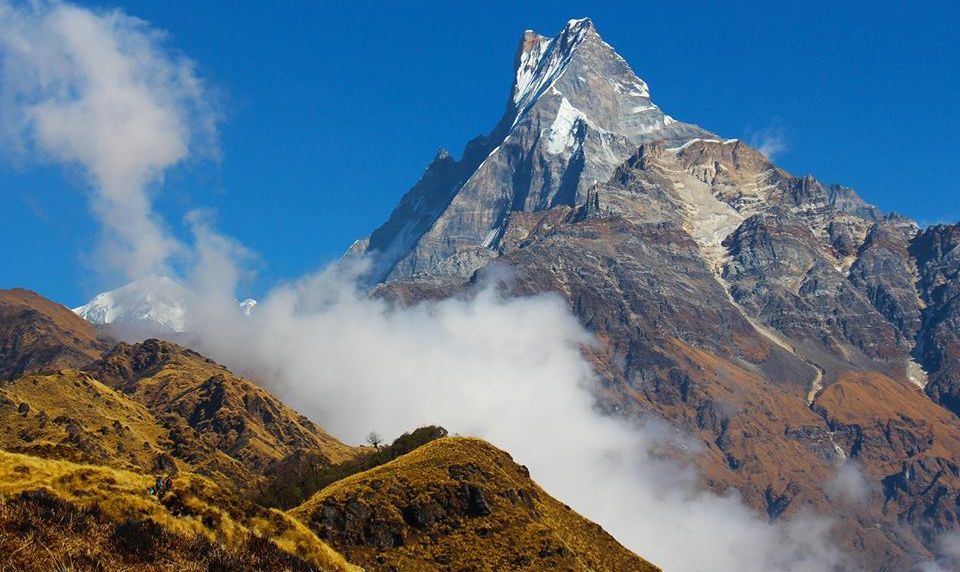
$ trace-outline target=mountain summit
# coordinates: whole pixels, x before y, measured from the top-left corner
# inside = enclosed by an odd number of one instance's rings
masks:
[[[164,276],[150,276],[109,291],[98,294],[84,305],[73,309],[74,313],[91,323],[104,329],[119,339],[136,341],[151,337],[173,337],[190,331],[190,308],[198,303],[196,294],[175,279]],[[247,317],[254,312],[258,301],[251,299],[236,302],[240,310]]]
[[[96,325],[148,330],[152,333],[181,333],[187,330],[187,308],[193,295],[186,287],[171,278],[160,276],[151,276],[125,285],[114,290],[98,294],[87,303],[72,310],[79,316]]]
[[[465,277],[489,260],[503,235],[505,221],[513,211],[537,211],[561,205],[573,206],[584,201],[589,188],[610,178],[616,168],[644,143],[662,141],[678,146],[694,138],[716,138],[701,128],[674,120],[653,103],[647,86],[609,44],[604,42],[589,19],[570,20],[561,32],[551,39],[527,30],[522,36],[514,64],[514,78],[505,114],[490,134],[471,141],[458,161],[442,150],[385,223],[351,251],[375,254],[374,280],[405,278],[421,272],[440,272]]]
[[[505,293],[521,296],[552,292],[563,298],[598,343],[584,352],[598,375],[598,407],[629,419],[652,416],[665,419],[700,441],[702,451],[693,457],[705,485],[723,493],[736,488],[744,502],[773,521],[812,511],[834,519],[831,537],[852,556],[849,570],[906,570],[934,556],[940,534],[956,530],[960,490],[960,294],[960,225],[921,229],[913,220],[868,205],[852,189],[785,172],[751,146],[672,119],[652,102],[648,86],[598,34],[590,20],[572,20],[552,39],[527,30],[520,41],[507,111],[490,134],[469,142],[460,161],[441,151],[384,224],[350,249],[349,255],[366,254],[372,261],[377,294],[406,302],[460,295],[484,279],[492,260],[512,269]],[[837,481],[848,467],[864,477],[851,504]]]

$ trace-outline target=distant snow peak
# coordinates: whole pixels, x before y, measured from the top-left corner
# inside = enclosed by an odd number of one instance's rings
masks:
[[[122,337],[140,338],[154,334],[180,334],[188,331],[190,321],[189,310],[196,300],[196,295],[189,289],[174,279],[163,276],[152,276],[129,283],[117,289],[98,294],[85,305],[72,309],[74,313],[96,325],[113,327]],[[257,304],[256,300],[246,299],[237,303],[239,310],[249,317]]]
[[[187,318],[187,306],[193,295],[187,288],[171,278],[162,276],[151,276],[128,284],[111,291],[100,293],[86,304],[72,310],[77,314],[92,323],[99,325],[110,325],[114,324],[156,329],[161,332],[178,333],[186,332]]]

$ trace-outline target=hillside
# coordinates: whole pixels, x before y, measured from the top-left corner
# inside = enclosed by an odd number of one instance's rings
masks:
[[[0,449],[0,553],[5,554],[2,565],[25,570],[121,570],[131,568],[151,570],[356,570],[301,524],[281,513],[244,502],[205,478],[187,472],[177,475],[173,490],[160,500],[146,493],[154,478],[150,475],[8,453]]]
[[[654,571],[658,568],[635,556],[599,527],[556,500],[532,481],[526,468],[515,463],[508,454],[483,441],[469,438],[444,438],[432,442],[379,467],[351,476],[327,487],[288,513],[306,523],[319,536],[353,561],[374,570],[529,570]]]
[[[165,341],[148,340],[138,344],[119,344],[89,368],[90,375],[145,407],[154,415],[169,434],[172,445],[172,454],[207,474],[218,474],[237,486],[248,487],[271,464],[299,450],[310,450],[326,463],[337,463],[352,457],[355,452],[249,380],[236,376],[222,366],[194,352]]]
[[[0,290],[0,380],[9,380],[31,372],[83,366],[99,357],[109,346],[106,342],[99,340],[93,325],[77,316],[68,309],[28,290],[18,289]]]
[[[20,452],[40,457],[62,459],[110,466],[125,469],[147,471],[153,470],[164,471],[189,466],[184,463],[176,464],[170,453],[173,449],[170,433],[145,406],[103,385],[89,375],[76,370],[63,370],[52,374],[33,374],[0,385],[0,448],[12,452]]]

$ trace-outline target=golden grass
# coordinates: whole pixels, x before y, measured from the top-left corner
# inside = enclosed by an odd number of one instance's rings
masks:
[[[45,490],[59,498],[84,508],[96,507],[115,522],[150,520],[171,533],[187,537],[200,536],[226,547],[238,546],[253,534],[270,538],[280,548],[325,570],[359,570],[318,538],[302,524],[279,511],[267,509],[242,501],[204,477],[189,473],[181,473],[176,478],[173,491],[164,498],[162,503],[146,492],[154,477],[117,469],[46,459],[0,451],[0,496],[9,497],[26,491]]]
[[[386,464],[331,484],[289,513],[305,522],[353,561],[378,568],[395,567],[400,570],[458,569],[495,570],[515,568],[605,571],[653,571],[658,569],[627,550],[601,528],[551,497],[530,479],[526,469],[514,463],[508,454],[477,438],[444,438],[432,442]],[[389,529],[393,535],[403,535],[403,543],[385,548],[356,541],[359,531],[344,532],[324,518],[324,510],[348,505],[365,507],[354,510],[354,514],[367,513],[369,521]],[[413,526],[408,522],[410,506],[442,505],[444,515],[428,526]],[[463,497],[470,488],[481,491],[490,509],[488,514],[465,514]]]
[[[69,369],[46,375],[36,374],[23,377],[0,387],[0,400],[7,398],[6,406],[0,405],[0,421],[4,429],[0,434],[0,448],[46,457],[53,456],[129,469],[151,469],[156,456],[171,446],[168,432],[145,406],[106,386],[83,372]],[[17,409],[25,403],[30,409],[23,414]]]

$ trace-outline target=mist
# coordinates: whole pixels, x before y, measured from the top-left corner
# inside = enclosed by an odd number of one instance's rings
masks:
[[[696,454],[697,444],[661,419],[647,419],[634,423],[597,413],[593,395],[594,373],[580,351],[593,340],[557,295],[502,298],[496,281],[478,287],[466,296],[402,307],[366,295],[357,285],[365,264],[338,264],[269,292],[250,317],[242,314],[233,301],[236,282],[243,274],[234,260],[245,253],[239,245],[202,225],[196,226],[197,264],[191,285],[198,294],[190,346],[257,380],[338,437],[356,444],[372,429],[390,439],[423,424],[441,424],[452,433],[481,437],[510,452],[547,491],[602,526],[628,547],[668,570],[819,571],[833,569],[843,556],[828,540],[830,522],[814,515],[801,515],[786,523],[771,524],[741,503],[735,494],[723,496],[700,490],[694,469],[655,453],[667,447]],[[500,279],[509,280],[508,269]]]

